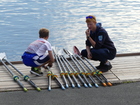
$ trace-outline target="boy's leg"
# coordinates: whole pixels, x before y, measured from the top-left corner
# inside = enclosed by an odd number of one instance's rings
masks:
[[[50,60],[48,60],[48,61],[37,67],[41,68],[39,67],[45,67],[45,65],[50,63]]]
[[[45,65],[50,63],[50,57],[48,55],[44,55],[38,58],[38,59],[34,61],[38,66],[37,68],[39,68],[45,66]]]
[[[38,59],[34,60],[34,63],[39,66],[33,67],[31,67],[31,70],[39,74],[43,74],[43,72],[41,72],[41,67],[42,67],[51,61],[48,59],[50,59],[48,55],[44,55],[42,56],[36,58]]]

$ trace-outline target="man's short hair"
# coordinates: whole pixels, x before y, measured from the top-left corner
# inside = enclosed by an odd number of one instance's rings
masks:
[[[96,17],[94,15],[90,15],[86,17],[86,23],[91,22],[95,22],[96,24],[97,20],[96,22]]]

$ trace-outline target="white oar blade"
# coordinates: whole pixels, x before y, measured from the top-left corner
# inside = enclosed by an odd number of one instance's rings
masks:
[[[3,60],[1,59],[6,59],[6,55],[4,51],[3,53],[0,53],[0,59]]]

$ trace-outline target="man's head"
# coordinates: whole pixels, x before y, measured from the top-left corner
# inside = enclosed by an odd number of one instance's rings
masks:
[[[96,22],[96,17],[92,15],[90,15],[86,17],[86,23],[91,22],[97,23]]]
[[[96,17],[92,15],[90,15],[86,17],[86,21],[88,29],[91,29],[89,30],[95,31],[96,27],[96,22],[97,24]]]
[[[45,28],[41,28],[39,31],[39,36],[40,38],[44,38],[49,37],[49,30]]]

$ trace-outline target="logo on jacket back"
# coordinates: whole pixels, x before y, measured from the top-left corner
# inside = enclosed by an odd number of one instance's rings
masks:
[[[103,37],[101,34],[99,37],[98,35],[98,40],[101,41],[102,41]]]

